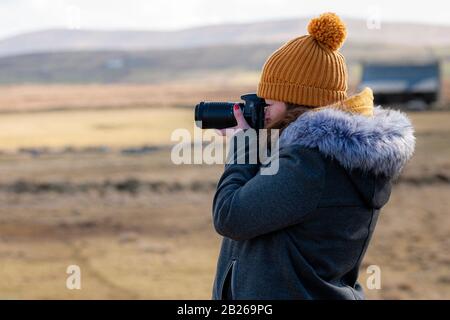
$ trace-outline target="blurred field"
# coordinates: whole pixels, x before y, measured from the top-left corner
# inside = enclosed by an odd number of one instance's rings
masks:
[[[193,84],[163,87],[80,86],[70,87],[0,87],[0,126],[0,219],[0,298],[64,298],[209,299],[221,237],[214,232],[211,219],[211,205],[215,185],[222,171],[222,165],[174,165],[170,160],[170,134],[173,129],[181,127],[193,130],[192,104],[201,100],[229,100],[252,88],[233,85],[227,88],[212,86],[208,89]],[[367,265],[376,264],[382,268],[382,290],[365,290],[369,299],[450,299],[449,215],[450,167],[450,111],[409,114],[417,130],[417,153],[392,191],[391,200],[383,210],[377,229],[361,270],[361,282],[365,284]],[[82,274],[82,290],[66,290],[66,267],[72,264],[80,265]],[[125,152],[127,147],[136,148],[137,152]]]
[[[223,72],[214,77],[210,75],[205,79],[200,72],[196,81],[194,77],[187,82],[173,82],[169,84],[141,85],[124,84],[116,85],[65,85],[61,84],[49,85],[24,85],[0,86],[0,113],[32,112],[43,111],[79,110],[98,109],[102,110],[116,108],[123,110],[129,108],[180,107],[192,106],[202,100],[225,99],[238,99],[240,94],[256,90],[254,84],[256,77],[253,73],[236,74],[231,72]],[[205,87],[205,80],[210,85]]]
[[[115,109],[104,111],[100,110],[80,111],[81,110],[59,112],[49,111],[36,113],[16,114],[5,114],[0,117],[0,126],[2,130],[0,134],[0,145],[5,149],[12,150],[22,147],[51,147],[55,148],[69,146],[75,147],[100,146],[109,146],[113,147],[148,144],[157,145],[170,143],[171,132],[176,128],[188,128],[193,132],[193,109],[156,108],[134,109],[129,108],[125,110]]]
[[[200,101],[206,100],[213,101],[234,101],[239,100],[239,96],[244,93],[257,91],[255,85],[259,78],[259,72],[222,71],[213,74],[198,72],[190,77],[188,81],[173,81],[169,83],[137,85],[128,84],[90,85],[22,85],[0,86],[0,113],[36,112],[51,111],[120,109],[121,110],[141,108],[181,107],[190,108]],[[349,69],[350,75],[349,94],[354,93],[357,84],[361,75],[361,67],[355,66]],[[442,105],[448,109],[450,102],[450,79],[448,75],[443,77],[442,98]]]

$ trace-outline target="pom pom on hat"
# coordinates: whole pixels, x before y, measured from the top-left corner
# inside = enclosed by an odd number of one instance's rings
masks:
[[[308,29],[309,34],[320,43],[324,45],[330,49],[334,51],[341,47],[346,37],[347,33],[345,25],[339,17],[334,13],[323,13],[318,18],[314,18],[309,22]]]

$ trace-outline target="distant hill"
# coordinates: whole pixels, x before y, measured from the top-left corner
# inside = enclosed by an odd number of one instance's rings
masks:
[[[153,83],[197,77],[199,73],[215,73],[228,70],[228,74],[233,74],[233,71],[260,71],[267,57],[279,47],[281,43],[257,44],[214,46],[200,48],[171,49],[161,50],[133,51],[93,51],[38,53],[4,57],[0,58],[0,84],[35,83]],[[430,58],[430,51],[423,47],[395,46],[372,44],[361,44],[348,42],[342,50],[349,67],[362,61],[383,59],[388,60],[396,59],[404,61],[408,59]],[[450,53],[450,47],[444,51]]]
[[[282,43],[294,37],[305,34],[309,18],[301,18],[273,21],[236,24],[224,24],[192,28],[176,31],[128,31],[124,30],[114,31],[83,30],[52,29],[18,35],[0,40],[0,56],[6,56],[41,52],[117,50],[135,51],[140,50],[165,49],[182,49],[187,48],[229,45]],[[426,46],[445,46],[450,45],[450,26],[427,25],[421,24],[383,22],[380,29],[369,29],[364,20],[349,19],[345,18],[349,34],[348,40],[357,43],[375,43],[389,45],[406,45],[415,47]]]
[[[306,26],[309,20],[304,18],[265,22],[208,26],[170,32],[140,31],[49,30],[19,35],[0,41],[0,84],[41,83],[151,83],[190,78],[225,71],[227,75],[237,71],[259,71],[270,54],[289,39],[306,33]],[[363,20],[346,19],[349,35],[341,51],[350,67],[362,61],[371,60],[387,60],[428,59],[436,57],[450,61],[450,27],[400,23],[383,23],[380,30],[369,30]]]
[[[225,46],[169,50],[133,51],[95,51],[40,53],[6,57],[0,58],[0,84],[25,83],[119,83],[123,82],[134,83],[151,83],[175,80],[185,76],[189,78],[189,74],[193,72],[204,71],[210,72],[233,69],[238,70],[257,70],[261,67],[268,55],[276,49],[278,45],[265,45]]]

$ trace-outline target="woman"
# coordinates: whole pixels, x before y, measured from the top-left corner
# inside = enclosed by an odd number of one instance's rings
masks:
[[[335,14],[327,13],[311,20],[308,26],[309,34],[289,41],[270,56],[264,66],[257,94],[267,101],[266,128],[280,128],[279,149],[279,171],[273,175],[262,175],[257,164],[226,164],[213,201],[213,220],[216,231],[224,237],[218,262],[212,295],[212,299],[364,299],[363,290],[357,281],[358,271],[372,235],[381,209],[389,200],[392,181],[397,178],[405,165],[413,155],[415,144],[414,130],[406,115],[398,111],[374,107],[372,91],[368,88],[351,97],[347,97],[347,72],[344,58],[338,50],[346,36],[345,26]],[[249,128],[238,107],[234,111],[239,130]]]

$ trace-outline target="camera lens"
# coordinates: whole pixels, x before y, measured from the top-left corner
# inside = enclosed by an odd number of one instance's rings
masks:
[[[237,125],[233,112],[233,108],[235,103],[227,102],[202,102],[197,104],[195,108],[195,121],[197,126],[203,129],[208,129],[213,128],[220,129],[232,127]],[[243,105],[242,103],[238,104],[242,107]]]
[[[203,111],[202,113],[203,109],[202,107],[204,103],[205,102],[202,102],[198,104],[195,107],[195,122],[200,121],[202,121],[203,115]]]

